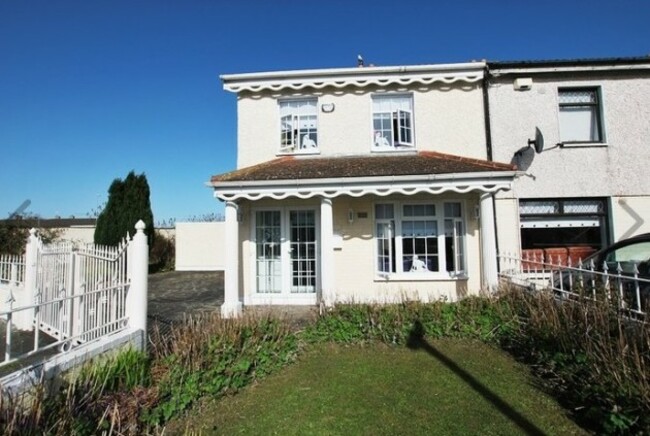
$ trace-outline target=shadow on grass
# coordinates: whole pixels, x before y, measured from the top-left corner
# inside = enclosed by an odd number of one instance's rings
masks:
[[[416,321],[409,335],[407,345],[409,349],[416,350],[421,349],[425,351],[435,358],[453,372],[475,391],[492,404],[505,416],[509,419],[528,435],[545,435],[545,433],[533,423],[514,409],[507,403],[469,373],[456,364],[454,361],[446,356],[430,344],[424,338],[424,328],[420,322]]]

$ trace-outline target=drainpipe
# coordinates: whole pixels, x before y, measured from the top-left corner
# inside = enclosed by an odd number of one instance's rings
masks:
[[[493,158],[492,147],[491,128],[490,121],[489,98],[488,90],[489,82],[489,74],[490,76],[489,68],[486,63],[482,83],[483,103],[485,126],[485,134],[487,153],[487,160],[492,162]]]
[[[484,116],[484,123],[486,146],[487,161],[493,161],[492,139],[491,134],[490,108],[488,86],[489,88],[489,81],[490,73],[488,64],[486,61],[482,83],[483,102]],[[498,256],[499,250],[499,245],[498,230],[496,224],[497,220],[496,211],[496,204],[494,196],[493,194],[492,199],[493,204],[492,211],[494,215],[495,248],[497,256],[497,270],[500,271],[500,260]]]

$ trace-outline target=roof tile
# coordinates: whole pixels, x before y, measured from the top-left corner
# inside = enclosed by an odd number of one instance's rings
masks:
[[[217,175],[211,178],[211,183],[242,181],[260,181],[358,177],[420,175],[502,171],[513,171],[517,168],[513,165],[429,151],[422,151],[417,153],[401,154],[388,154],[365,156],[313,157],[286,156],[256,165]]]

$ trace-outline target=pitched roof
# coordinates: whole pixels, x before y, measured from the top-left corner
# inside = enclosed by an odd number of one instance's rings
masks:
[[[389,154],[365,156],[311,157],[287,156],[253,166],[214,176],[210,179],[212,183],[244,181],[263,181],[342,178],[394,176],[467,173],[506,171],[516,171],[514,165],[427,151],[421,151],[417,153],[401,154]]]

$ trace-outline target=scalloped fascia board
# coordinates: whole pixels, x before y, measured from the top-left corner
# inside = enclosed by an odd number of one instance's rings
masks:
[[[511,190],[514,178],[520,173],[516,171],[497,171],[499,172],[463,173],[439,175],[370,177],[347,179],[316,179],[267,181],[217,182],[208,184],[214,188],[214,197],[224,201],[234,201],[242,199],[253,200],[258,200],[267,198],[280,200],[292,197],[303,199],[318,197],[333,198],[343,195],[354,197],[361,197],[367,195],[387,196],[393,194],[413,195],[420,193],[426,193],[437,195],[446,192],[466,193],[471,192],[479,192],[490,193]]]
[[[391,67],[375,67],[311,70],[304,70],[226,75],[220,76],[225,90],[237,93],[243,91],[259,92],[263,91],[300,90],[307,88],[320,89],[331,87],[339,89],[350,86],[362,88],[368,86],[385,86],[395,84],[404,86],[414,84],[428,85],[438,82],[449,84],[457,82],[476,83],[484,78],[485,62],[473,62],[458,64],[424,65]]]

